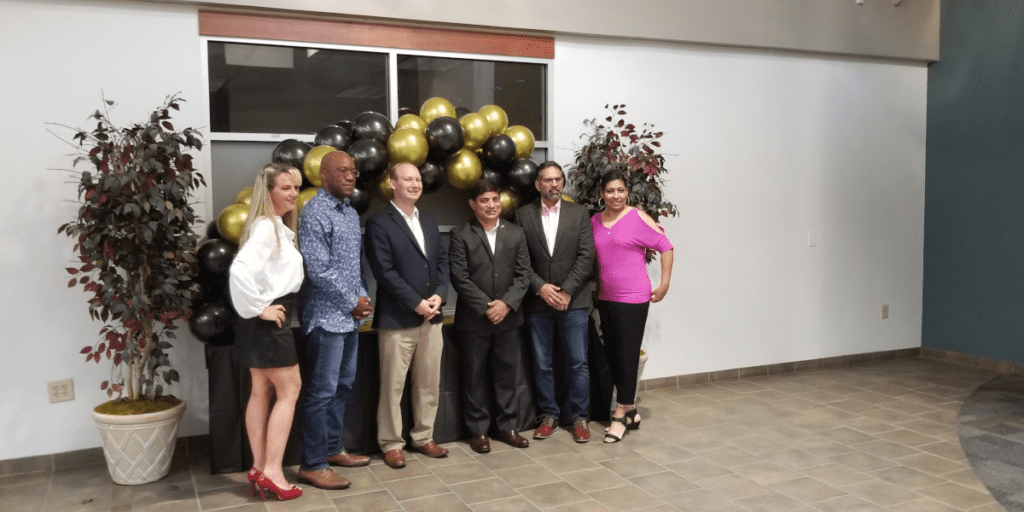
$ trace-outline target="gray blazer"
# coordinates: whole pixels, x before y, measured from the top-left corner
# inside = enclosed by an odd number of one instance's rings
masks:
[[[457,298],[454,324],[457,329],[477,331],[495,328],[506,329],[518,327],[523,323],[522,302],[529,286],[530,264],[525,237],[522,228],[500,218],[494,253],[490,248],[484,230],[475,217],[451,230],[449,255],[451,284],[457,293]],[[487,303],[499,298],[512,309],[504,320],[496,326],[486,317]]]
[[[587,308],[591,301],[588,284],[593,274],[595,258],[594,242],[589,212],[586,207],[561,199],[559,206],[559,219],[555,240],[554,252],[548,246],[541,220],[541,199],[537,200],[518,209],[515,214],[516,221],[524,230],[530,255],[533,272],[530,279],[530,290],[524,307],[528,311],[538,311],[551,307],[537,293],[546,282],[564,289],[571,297],[569,309]]]

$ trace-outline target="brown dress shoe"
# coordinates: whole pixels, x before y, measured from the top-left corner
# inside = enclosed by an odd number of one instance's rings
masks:
[[[447,456],[449,452],[448,450],[438,445],[432,440],[419,447],[413,446],[412,450],[432,458],[439,458]]]
[[[351,484],[349,480],[335,473],[330,467],[314,471],[305,471],[300,469],[298,472],[298,481],[322,489],[331,490],[344,489],[348,488]]]
[[[499,432],[496,437],[497,439],[510,445],[516,448],[525,448],[529,446],[529,441],[513,430],[511,431]]]
[[[478,436],[474,436],[470,438],[469,443],[472,450],[476,452],[481,454],[490,452],[490,447],[489,438],[485,435],[480,435]]]
[[[329,464],[345,467],[359,467],[368,465],[370,462],[370,457],[362,455],[351,454],[346,451],[342,451],[341,453],[327,457],[326,460]]]
[[[405,467],[406,463],[404,456],[401,449],[397,448],[385,453],[383,457],[385,464],[394,469]]]

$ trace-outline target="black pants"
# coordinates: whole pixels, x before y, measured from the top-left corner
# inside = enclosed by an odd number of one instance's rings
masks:
[[[463,415],[466,426],[473,436],[486,435],[490,426],[491,416],[489,405],[492,388],[498,410],[494,420],[499,431],[508,431],[516,429],[515,398],[517,367],[521,359],[520,350],[520,329],[514,328],[501,330],[495,329],[476,331],[457,330],[463,380],[462,384],[464,400]]]
[[[629,304],[602,300],[597,302],[601,321],[601,329],[609,366],[616,389],[616,402],[623,405],[631,405],[635,403],[637,376],[641,346],[650,303]]]

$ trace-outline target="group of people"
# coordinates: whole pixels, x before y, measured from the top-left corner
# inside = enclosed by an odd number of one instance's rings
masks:
[[[661,301],[670,285],[673,248],[663,232],[647,214],[628,205],[625,176],[613,170],[600,181],[605,210],[590,219],[586,208],[561,198],[566,176],[557,162],[542,163],[535,183],[541,199],[516,211],[516,223],[503,219],[498,187],[484,179],[471,186],[469,204],[475,216],[451,231],[447,251],[435,218],[415,207],[423,189],[417,167],[401,163],[390,171],[394,201],[367,221],[364,245],[357,211],[349,204],[359,173],[350,155],[340,151],[327,154],[321,161],[321,188],[296,218],[296,202],[302,175],[287,164],[269,164],[257,175],[249,214],[230,273],[231,297],[241,319],[235,334],[239,362],[251,370],[252,390],[244,418],[254,462],[247,475],[253,496],[271,493],[282,501],[299,497],[303,490],[287,482],[281,466],[300,388],[304,388],[300,482],[324,489],[346,489],[351,483],[330,468],[367,466],[370,457],[348,453],[341,444],[345,406],[355,378],[359,323],[372,314],[380,352],[380,395],[377,418],[378,441],[385,464],[393,468],[404,467],[401,401],[410,370],[413,420],[407,448],[428,457],[445,457],[449,452],[433,440],[433,424],[438,409],[444,299],[450,283],[458,294],[454,320],[462,373],[463,419],[471,435],[469,446],[478,453],[490,452],[490,431],[501,441],[520,449],[530,444],[517,430],[515,378],[520,359],[520,326],[528,322],[534,360],[535,391],[541,414],[533,438],[546,439],[558,430],[563,417],[572,419],[574,441],[589,442],[588,308],[591,304],[589,285],[596,271],[599,287],[597,309],[618,401],[603,441],[616,442],[641,423],[634,404],[639,353],[649,303]],[[552,355],[556,338],[565,353],[569,411],[560,411],[555,395]],[[296,310],[306,341],[307,382],[302,385],[290,322]],[[661,252],[661,283],[653,289],[645,267],[647,251]],[[376,300],[371,303],[363,276],[364,260],[377,282]]]

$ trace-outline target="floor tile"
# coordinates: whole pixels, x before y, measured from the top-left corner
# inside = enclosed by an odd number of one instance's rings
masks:
[[[458,484],[451,485],[450,488],[464,503],[471,505],[478,503],[514,497],[518,495],[517,491],[500,479],[495,477],[488,479]]]
[[[555,482],[551,483],[528,487],[518,489],[519,493],[536,506],[543,509],[586,500],[590,499],[590,497],[574,488],[573,486],[566,482]]]
[[[339,512],[386,512],[403,510],[403,509],[387,490],[381,490],[335,498],[332,501]]]

